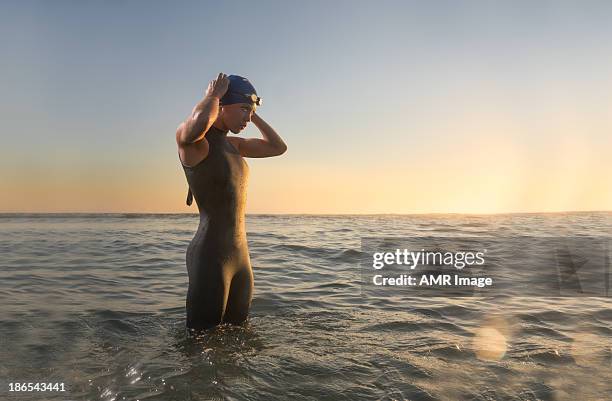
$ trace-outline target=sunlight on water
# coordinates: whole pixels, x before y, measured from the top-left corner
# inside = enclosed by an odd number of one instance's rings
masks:
[[[493,361],[502,359],[506,353],[507,347],[507,342],[506,337],[495,328],[491,327],[484,327],[476,331],[474,342],[474,348],[476,351],[476,355],[479,359]]]

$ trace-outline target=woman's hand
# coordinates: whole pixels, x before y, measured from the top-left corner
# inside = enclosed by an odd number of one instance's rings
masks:
[[[220,72],[216,79],[212,80],[209,84],[205,96],[208,97],[215,97],[221,99],[227,91],[229,86],[230,82],[226,74]]]

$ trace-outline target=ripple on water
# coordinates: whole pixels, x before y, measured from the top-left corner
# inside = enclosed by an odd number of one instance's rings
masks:
[[[37,378],[43,370],[46,377],[70,383],[70,400],[187,399],[288,399],[465,399],[482,400],[511,399],[607,399],[612,378],[610,343],[612,310],[609,299],[516,299],[511,297],[448,299],[389,296],[377,298],[361,295],[359,237],[434,235],[472,236],[480,233],[507,235],[556,235],[577,226],[581,231],[611,232],[612,214],[574,216],[362,216],[248,216],[252,260],[255,267],[255,296],[249,323],[239,327],[223,326],[191,336],[184,328],[186,283],[185,250],[197,226],[197,216],[150,215],[4,218],[0,230],[10,245],[0,244],[5,269],[0,269],[0,296],[4,301],[0,316],[0,377]],[[493,313],[499,316],[498,322],[486,318]]]

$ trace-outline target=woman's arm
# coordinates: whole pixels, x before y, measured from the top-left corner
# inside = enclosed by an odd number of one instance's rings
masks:
[[[228,88],[229,84],[229,80],[225,74],[220,73],[217,78],[209,83],[205,96],[194,108],[191,114],[185,121],[181,123],[177,129],[176,135],[177,143],[181,146],[188,145],[202,140],[209,129],[217,118],[220,109],[219,102],[220,98],[224,95]]]
[[[256,138],[233,138],[238,144],[237,148],[242,156],[247,157],[260,158],[277,156],[283,154],[287,150],[287,146],[283,140],[273,128],[268,124],[258,115],[254,113],[251,120],[260,131],[264,139]]]

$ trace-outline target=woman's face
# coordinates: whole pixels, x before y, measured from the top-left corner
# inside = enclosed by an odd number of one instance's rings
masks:
[[[232,133],[237,134],[244,129],[251,120],[252,115],[255,111],[255,105],[246,103],[238,103],[229,105],[222,106],[221,114],[221,118],[224,124]]]

